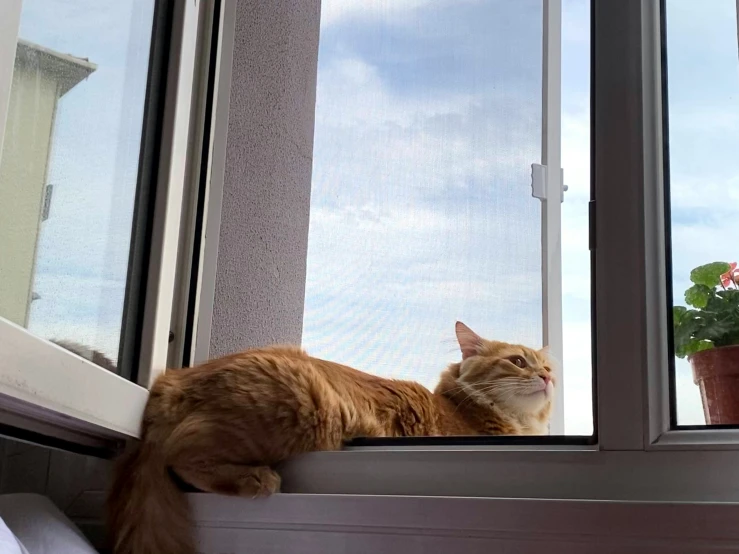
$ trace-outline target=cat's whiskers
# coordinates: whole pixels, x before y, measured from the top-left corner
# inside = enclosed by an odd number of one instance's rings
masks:
[[[504,377],[505,378],[497,378],[493,380],[480,383],[479,384],[483,386],[495,384],[505,379],[509,379]],[[463,383],[465,384],[460,384],[459,386],[451,388],[444,392],[450,392],[460,390],[464,388],[465,386],[469,386],[471,384],[467,383]],[[457,381],[458,383],[461,381]]]
[[[456,403],[453,414],[473,402],[482,406],[508,405],[517,397],[525,397],[537,392],[534,387],[535,376],[528,377],[519,375],[509,375],[497,377],[480,382],[466,382],[460,379],[457,380],[457,386],[447,389],[444,394]],[[465,396],[460,399],[461,395]]]
[[[521,380],[516,377],[504,377],[492,382],[481,384],[480,390],[485,392],[492,391],[497,389],[520,388],[521,386]]]
[[[483,395],[494,395],[494,400],[501,402],[505,402],[518,395],[526,396],[540,391],[533,389],[533,379],[526,380],[516,377],[510,377],[508,378],[502,378],[497,381],[486,386],[480,387],[477,392]]]
[[[460,382],[460,387],[462,390],[467,396],[462,401],[458,403],[453,413],[453,416],[466,402],[476,400],[480,403],[485,403],[485,399],[484,396],[480,395],[476,389],[471,385],[467,383]]]
[[[468,387],[474,388],[474,386],[467,383],[462,383],[455,387],[446,390],[445,394],[452,397],[452,399],[461,394],[466,394],[468,397],[470,394]],[[485,386],[496,385],[501,379],[497,379],[493,381],[486,381],[478,385]]]
[[[466,383],[460,383],[459,389],[463,389],[458,392],[465,392],[468,396],[458,403],[453,413],[454,414],[469,401],[476,401],[480,404],[485,405],[490,403],[490,398],[486,395],[489,391],[497,389],[507,394],[502,398],[498,398],[498,401],[504,401],[516,394],[518,378],[500,378],[493,381],[486,382],[483,386],[482,390],[479,389],[479,384],[473,385]]]

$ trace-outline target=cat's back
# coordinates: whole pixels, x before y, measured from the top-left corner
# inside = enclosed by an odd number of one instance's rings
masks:
[[[386,379],[337,363],[312,357],[299,348],[277,346],[250,350],[216,359],[195,367],[168,371],[159,378],[152,389],[147,411],[153,419],[170,422],[164,427],[170,427],[187,417],[210,421],[237,421],[246,428],[269,427],[275,433],[285,433],[283,427],[292,428],[324,428],[339,429],[348,436],[387,436],[437,434],[436,413],[431,391],[416,383]],[[336,440],[323,442],[336,445]]]
[[[184,392],[195,399],[214,391],[223,393],[227,390],[234,393],[243,392],[244,387],[263,385],[269,381],[286,382],[310,375],[313,371],[313,361],[301,348],[289,346],[272,346],[274,347],[255,348],[213,359],[196,366],[176,369],[169,369],[158,378],[152,390]]]
[[[355,388],[365,390],[394,383],[400,384],[405,382],[389,380],[343,364],[311,356],[302,349],[294,346],[271,346],[260,348],[255,348],[208,362],[197,368],[179,370],[186,380],[189,376],[200,385],[208,381],[219,381],[221,385],[228,385],[228,381],[233,380],[230,384],[237,388],[246,383],[253,385],[265,384],[273,382],[282,385],[300,387],[319,381],[324,382],[343,391]],[[406,383],[412,386],[416,384]]]
[[[169,370],[157,379],[151,391],[152,398],[157,398],[171,410],[190,409],[195,405],[216,401],[225,409],[232,404],[285,400],[296,395],[315,395],[329,392],[358,401],[386,403],[398,398],[414,398],[420,401],[432,393],[417,383],[385,379],[345,365],[311,356],[299,347],[291,346],[271,346],[262,348],[256,348],[214,359],[194,367]]]
[[[312,357],[300,348],[292,346],[272,346],[261,348],[256,348],[214,359],[194,367],[168,370],[157,379],[151,391],[151,399],[158,399],[160,404],[169,404],[172,409],[177,409],[179,404],[195,405],[217,399],[222,406],[247,400],[286,398],[299,393],[310,393],[316,389],[339,389],[343,392],[358,391],[381,378],[376,377],[344,365]]]

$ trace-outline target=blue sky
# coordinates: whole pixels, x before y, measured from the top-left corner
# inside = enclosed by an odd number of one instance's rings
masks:
[[[459,358],[453,334],[454,320],[462,319],[484,336],[539,346],[541,338],[540,203],[530,195],[530,163],[540,162],[541,104],[541,4],[539,0],[323,0],[304,342],[311,353],[385,375],[417,379],[431,388],[444,365]],[[153,1],[25,0],[20,36],[57,50],[90,59],[99,69],[60,101],[49,179],[56,187],[51,216],[43,225],[35,285],[42,298],[34,303],[30,327],[42,336],[73,337],[115,355],[122,307]],[[668,0],[675,297],[680,300],[691,267],[714,259],[737,260],[731,239],[738,209],[739,84],[734,0],[697,3],[690,0]],[[563,0],[563,74],[562,157],[568,191],[562,209],[565,411],[567,433],[591,432],[591,404],[589,257],[587,246],[587,203],[589,195],[589,1]],[[681,423],[701,423],[700,399],[686,363],[678,363],[678,408]]]

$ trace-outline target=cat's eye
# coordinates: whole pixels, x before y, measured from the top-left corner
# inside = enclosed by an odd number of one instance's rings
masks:
[[[527,366],[527,364],[524,358],[520,356],[513,356],[507,359],[519,368],[523,368]]]

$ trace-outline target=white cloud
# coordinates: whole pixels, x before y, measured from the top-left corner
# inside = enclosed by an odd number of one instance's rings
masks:
[[[414,12],[431,4],[437,6],[450,3],[452,0],[334,0],[322,2],[321,11],[321,26],[323,30],[330,26],[348,19],[363,20],[374,18],[378,18],[398,24],[405,23],[411,21]]]
[[[710,218],[718,216],[728,215],[724,222],[727,229],[733,227],[733,222],[739,211],[735,208],[739,202],[739,166],[732,160],[731,164],[715,169],[719,175],[708,175],[697,170],[695,174],[677,174],[672,176],[670,186],[671,206],[675,209],[681,209],[697,217]],[[715,221],[711,221],[711,227],[715,229]],[[680,166],[675,163],[676,169]]]
[[[492,265],[506,260],[474,252],[480,238],[473,231],[473,239],[460,235],[459,222],[438,210],[410,209],[394,210],[391,205],[387,210],[314,208],[311,215],[311,238],[309,248],[304,343],[311,353],[340,361],[386,376],[413,378],[433,387],[444,364],[455,360],[443,339],[453,339],[453,322],[457,319],[465,320],[493,338],[530,343],[539,341],[539,335],[531,325],[538,317],[539,309],[531,300],[536,301],[540,279],[535,267],[500,270]],[[407,345],[399,349],[393,341]]]
[[[354,175],[374,184],[371,192],[402,182],[404,187],[425,189],[464,186],[472,180],[489,180],[492,176],[526,172],[531,163],[538,160],[539,140],[536,135],[540,113],[532,112],[530,103],[520,99],[513,92],[484,90],[439,94],[421,92],[405,96],[391,92],[372,66],[356,58],[343,58],[320,68],[317,97],[314,190],[325,182],[333,183],[339,176]],[[525,119],[530,122],[525,129],[510,124],[511,116],[515,119]],[[352,201],[363,203],[366,199],[353,196]],[[352,195],[363,194],[362,190],[351,189]],[[525,187],[521,194],[530,194]]]

